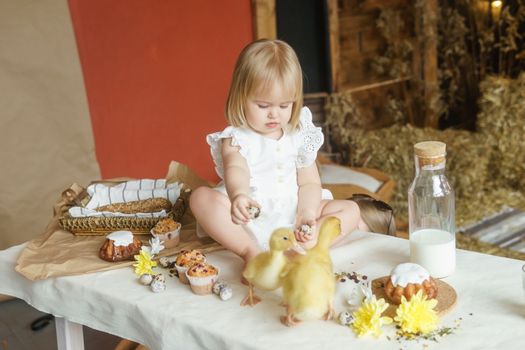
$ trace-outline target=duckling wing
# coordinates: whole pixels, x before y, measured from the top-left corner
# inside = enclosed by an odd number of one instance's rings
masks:
[[[273,255],[269,254],[267,255],[259,255],[249,263],[243,276],[257,287],[261,289],[272,290],[279,288],[281,285],[281,274],[286,265],[287,259],[281,254],[275,254]]]
[[[270,254],[267,252],[263,252],[258,255],[248,262],[242,274],[244,278],[251,282],[256,276],[260,270],[264,268],[267,264],[269,259],[270,259]]]

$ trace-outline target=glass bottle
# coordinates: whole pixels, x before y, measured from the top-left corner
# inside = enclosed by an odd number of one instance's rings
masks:
[[[410,260],[426,268],[432,277],[441,278],[451,275],[454,271],[456,262],[455,239],[455,201],[454,192],[445,175],[446,153],[446,144],[436,141],[419,142],[414,146],[415,160],[415,177],[408,191]]]

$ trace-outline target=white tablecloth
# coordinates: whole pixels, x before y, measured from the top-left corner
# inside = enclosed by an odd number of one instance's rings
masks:
[[[0,292],[21,298],[38,309],[96,329],[139,342],[153,349],[312,349],[411,349],[422,349],[426,343],[429,349],[525,349],[525,302],[521,279],[521,261],[458,250],[456,273],[444,280],[457,290],[459,304],[440,320],[443,326],[454,326],[455,320],[462,319],[460,328],[437,343],[430,341],[397,343],[394,326],[384,326],[382,336],[378,339],[371,337],[357,338],[351,330],[332,321],[315,321],[303,323],[293,328],[287,328],[279,323],[279,316],[284,315],[284,308],[279,306],[280,292],[258,293],[265,300],[252,308],[238,306],[247,289],[238,281],[243,262],[228,251],[221,251],[209,254],[209,260],[220,268],[222,277],[233,289],[234,297],[228,301],[222,301],[215,295],[201,296],[195,295],[175,278],[167,277],[167,291],[155,295],[146,287],[139,284],[131,268],[71,277],[53,278],[35,282],[28,280],[14,271],[15,261],[24,246],[20,245],[0,252]],[[348,244],[332,251],[336,271],[357,271],[374,278],[386,275],[396,264],[408,261],[409,244],[406,240],[375,234],[357,232],[351,235]]]

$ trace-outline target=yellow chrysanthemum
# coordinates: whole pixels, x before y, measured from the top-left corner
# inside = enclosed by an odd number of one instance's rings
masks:
[[[395,318],[394,319],[400,326],[402,332],[416,334],[427,334],[433,331],[437,327],[439,320],[434,308],[437,304],[437,300],[434,299],[428,300],[421,290],[408,301],[402,296],[401,303],[397,309]]]
[[[389,304],[383,299],[376,300],[376,296],[371,296],[373,297],[364,301],[359,309],[353,313],[354,320],[351,326],[355,333],[360,337],[372,332],[375,337],[379,337],[382,333],[381,328],[383,324],[388,324],[392,323],[392,319],[389,317],[381,317],[381,314],[388,308]]]
[[[135,274],[139,275],[140,276],[144,274],[154,274],[152,268],[157,266],[157,263],[154,261],[152,261],[151,256],[148,252],[141,250],[139,255],[135,255],[134,257],[137,262],[132,265],[135,267]]]

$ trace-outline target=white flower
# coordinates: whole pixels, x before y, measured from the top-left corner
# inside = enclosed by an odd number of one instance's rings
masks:
[[[152,255],[153,254],[159,254],[164,248],[164,246],[161,241],[159,237],[155,237],[149,240],[149,241],[151,248]]]
[[[357,308],[361,306],[363,302],[367,301],[371,299],[373,294],[370,285],[367,283],[360,282],[357,286],[355,286],[346,302],[351,306],[355,308]]]
[[[155,237],[149,240],[149,242],[150,246],[142,246],[141,250],[146,252],[150,254],[151,256],[159,254],[164,248],[164,246],[161,241],[159,237]]]
[[[363,301],[366,300],[371,300],[373,295],[373,294],[370,283],[365,283],[367,284],[361,284],[360,287],[362,294],[363,292],[364,297]]]

